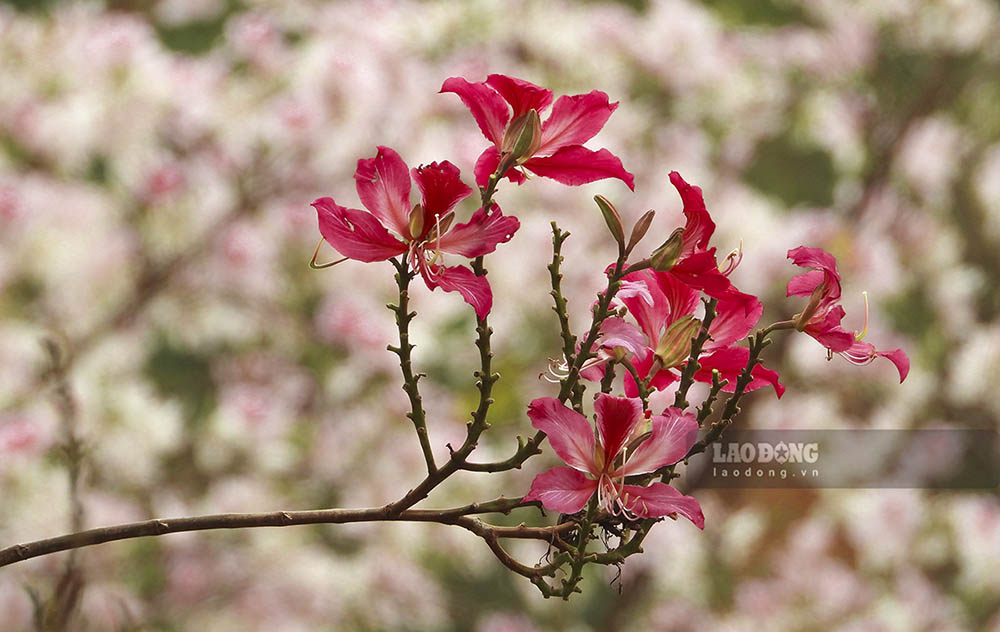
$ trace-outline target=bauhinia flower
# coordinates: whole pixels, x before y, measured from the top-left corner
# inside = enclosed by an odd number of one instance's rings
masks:
[[[694,416],[672,407],[651,419],[651,429],[648,435],[641,402],[637,399],[600,394],[595,403],[598,437],[595,441],[593,428],[584,416],[552,398],[540,398],[531,402],[528,413],[534,427],[546,433],[554,451],[569,467],[557,466],[535,477],[525,501],[538,500],[545,508],[567,514],[579,512],[596,493],[599,508],[627,519],[660,517],[678,514],[687,518],[700,528],[704,529],[704,516],[696,499],[682,494],[665,483],[657,482],[647,486],[624,484],[624,477],[648,473],[681,460],[695,443],[698,426]]]
[[[472,191],[460,180],[458,168],[447,161],[420,166],[411,170],[393,149],[380,146],[375,157],[358,161],[355,177],[358,196],[367,211],[340,206],[330,197],[319,198],[312,204],[317,211],[320,231],[326,241],[347,258],[364,262],[381,261],[405,253],[431,290],[458,291],[482,320],[492,307],[492,294],[487,280],[463,266],[445,267],[444,252],[472,258],[493,252],[499,244],[508,241],[520,226],[516,217],[504,216],[496,204],[476,210],[469,222],[454,225],[454,207]],[[410,207],[411,175],[421,192],[421,202]]]
[[[702,323],[695,318],[699,292],[681,281],[669,272],[647,270],[630,273],[625,279],[632,283],[645,285],[646,293],[633,292],[621,299],[638,324],[648,343],[647,354],[640,356],[635,366],[640,379],[648,380],[649,387],[661,390],[677,381],[690,356],[692,338],[698,335]],[[698,360],[700,368],[694,375],[696,381],[712,383],[712,371],[717,370],[728,383],[722,390],[729,392],[734,390],[736,381],[749,359],[749,349],[735,344],[747,336],[756,325],[763,311],[763,305],[754,297],[740,293],[734,289],[728,293],[728,300],[719,300],[716,306],[716,315],[709,327],[710,337],[703,347]],[[757,363],[751,371],[752,381],[745,387],[748,392],[771,384],[779,398],[785,389],[775,372]],[[625,393],[634,396],[639,391],[630,374],[625,376]],[[749,296],[750,303],[743,296]]]
[[[828,354],[837,353],[852,363],[859,365],[870,364],[876,357],[886,357],[896,366],[901,382],[905,380],[909,370],[909,359],[903,350],[897,349],[885,352],[879,351],[871,344],[863,341],[868,329],[867,295],[865,299],[866,312],[864,326],[861,332],[853,333],[844,330],[840,324],[846,313],[839,303],[841,296],[841,278],[837,269],[835,258],[821,249],[802,246],[788,251],[787,255],[796,265],[810,269],[794,277],[787,283],[786,296],[810,296],[807,306],[794,318],[795,328],[810,335],[828,349]]]
[[[494,144],[480,155],[474,168],[477,184],[486,187],[490,176],[503,166],[501,175],[520,185],[525,179],[524,169],[567,185],[579,185],[607,178],[618,178],[634,190],[634,175],[624,169],[620,159],[606,149],[594,151],[582,146],[601,130],[619,103],[610,103],[607,93],[596,90],[584,95],[561,96],[552,106],[553,92],[520,79],[495,74],[488,76],[485,82],[470,82],[460,77],[448,78],[442,86],[441,92],[455,92],[470,110],[485,137]],[[551,105],[553,109],[546,121],[541,123],[538,116]]]

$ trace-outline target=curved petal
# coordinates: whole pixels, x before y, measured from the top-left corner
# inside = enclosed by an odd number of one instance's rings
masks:
[[[647,518],[669,516],[675,514],[681,515],[688,519],[700,529],[704,529],[704,515],[696,499],[682,494],[675,489],[664,483],[657,482],[645,487],[627,485],[623,487],[620,499],[627,510],[638,517]]]
[[[376,157],[368,159],[359,159],[354,177],[358,194],[363,205],[386,226],[390,228],[405,239],[411,239],[408,227],[408,221],[410,210],[410,195],[411,185],[408,167],[396,151],[388,147],[378,146]]]
[[[651,472],[663,466],[674,464],[683,458],[695,443],[699,426],[693,414],[684,412],[677,408],[672,407],[665,410],[663,415],[652,417],[652,434],[647,440],[640,444],[615,475],[627,476]]]
[[[704,346],[705,351],[727,346],[746,337],[757,323],[763,313],[763,305],[759,300],[755,299],[749,311],[746,311],[744,304],[738,301],[719,301],[716,307],[716,315],[709,327],[711,338]]]
[[[597,473],[597,469],[593,459],[595,444],[593,430],[590,424],[584,416],[569,408],[554,398],[538,398],[529,403],[528,414],[534,428],[546,433],[554,451],[567,465],[582,472]]]
[[[501,144],[506,126],[510,119],[509,109],[499,94],[484,82],[471,83],[461,77],[451,77],[444,81],[440,93],[450,92],[455,93],[469,109],[485,137],[497,146]]]
[[[469,222],[456,225],[436,242],[435,248],[441,251],[473,258],[493,252],[498,244],[508,242],[521,225],[516,217],[503,215],[498,205],[493,204],[489,214],[483,207],[476,211]]]
[[[670,313],[670,309],[665,296],[649,269],[628,274],[624,280],[633,285],[632,290],[624,294],[620,292],[615,297],[621,299],[648,339],[650,346],[654,346],[658,342]],[[638,289],[640,284],[646,288],[644,292]]]
[[[436,216],[444,217],[458,202],[471,194],[472,189],[461,181],[459,169],[447,160],[439,163],[435,162],[412,169],[411,174],[422,194],[422,206],[424,214],[423,234],[412,236],[416,239],[422,238],[434,227]]]
[[[876,356],[888,358],[896,367],[900,377],[900,384],[907,378],[910,366],[910,362],[906,353],[901,349],[897,349],[887,352],[876,352]]]
[[[803,267],[813,268],[832,272],[839,279],[839,275],[836,264],[836,259],[831,255],[820,248],[816,248],[801,246],[787,251],[787,258],[792,260],[793,264]]]
[[[589,93],[571,96],[565,95],[556,100],[550,115],[543,125],[541,144],[536,154],[543,155],[550,154],[564,147],[572,145],[581,145],[592,138],[603,128],[607,121],[618,106],[617,102],[610,104],[608,94],[595,90]]]
[[[710,353],[699,358],[700,369],[695,373],[695,381],[712,384],[712,370],[718,370],[722,379],[726,379],[729,383],[723,388],[723,392],[734,392],[737,380],[749,360],[749,351],[746,347],[733,346],[715,350]],[[780,399],[786,389],[779,381],[777,373],[757,363],[751,371],[751,380],[745,388],[745,392],[750,392],[768,385],[772,386]]]
[[[536,476],[533,481],[529,493],[523,498],[525,502],[538,500],[547,509],[565,514],[570,514],[578,512],[585,506],[596,490],[598,481],[588,478],[581,472],[571,468],[561,467],[556,467]]]
[[[802,331],[813,337],[825,347],[837,353],[848,351],[855,342],[855,335],[844,330],[841,325],[845,312],[840,305],[836,305],[820,317],[814,317]]]
[[[498,74],[493,74],[488,76],[485,83],[497,91],[510,105],[513,111],[513,119],[526,113],[531,109],[535,109],[539,113],[550,105],[554,94],[549,90],[523,80]]]
[[[485,276],[476,276],[471,269],[461,266],[447,267],[440,265],[430,265],[420,262],[420,269],[421,274],[427,286],[432,290],[440,288],[447,292],[458,292],[468,304],[473,307],[478,318],[482,321],[489,313],[492,306],[492,293],[488,282]]]
[[[647,343],[645,335],[635,326],[618,317],[608,317],[603,323],[600,330],[600,336],[596,342],[599,347],[609,348],[622,347],[641,360],[647,354]]]
[[[597,416],[597,427],[600,435],[606,464],[611,464],[614,460],[643,415],[643,408],[641,400],[637,398],[621,397],[614,397],[601,392],[595,402],[595,409]]]
[[[705,249],[716,227],[707,210],[701,188],[697,186],[689,185],[676,171],[672,171],[669,175],[670,180],[680,195],[683,202],[683,212],[686,218],[686,222],[683,236],[684,252],[688,253]]]
[[[656,282],[667,303],[669,313],[668,320],[662,325],[665,327],[682,317],[693,314],[698,304],[700,294],[690,286],[682,282],[676,277],[667,272],[653,272]]]
[[[312,206],[317,210],[319,229],[325,240],[341,254],[352,259],[364,262],[381,261],[406,252],[408,246],[391,235],[385,227],[370,213],[337,205],[332,198],[322,197],[313,202]]]
[[[630,189],[634,190],[634,175],[624,169],[620,159],[604,148],[596,152],[578,145],[562,147],[551,156],[533,158],[524,163],[524,167],[541,176],[553,179],[560,183],[572,186],[584,184],[608,178],[617,178],[623,181]]]
[[[822,284],[827,277],[827,273],[822,270],[812,270],[799,274],[788,281],[786,288],[786,297],[797,296],[810,296],[817,287]]]

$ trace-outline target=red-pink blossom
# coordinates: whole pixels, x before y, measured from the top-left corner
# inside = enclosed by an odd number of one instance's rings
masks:
[[[441,92],[455,92],[470,110],[485,137],[494,144],[480,155],[475,166],[476,181],[481,186],[487,186],[489,178],[501,164],[504,139],[511,124],[532,111],[539,115],[552,104],[551,114],[541,126],[540,135],[527,155],[513,157],[515,161],[502,175],[519,184],[526,179],[520,167],[567,185],[579,185],[607,178],[618,178],[634,190],[634,175],[624,169],[619,158],[606,149],[594,151],[582,146],[601,130],[619,103],[610,103],[607,93],[596,90],[586,94],[559,97],[554,104],[551,91],[520,79],[494,74],[482,82],[470,82],[461,77],[451,77],[442,84]]]
[[[680,319],[695,315],[698,304],[699,292],[681,281],[669,272],[646,270],[630,273],[625,279],[632,283],[645,285],[644,293],[635,292],[621,299],[638,324],[648,342],[647,353],[636,362],[635,367],[640,378],[649,380],[649,387],[661,390],[678,380],[687,360],[672,366],[664,366],[656,351],[671,326]],[[700,367],[694,377],[696,381],[712,383],[712,370],[718,370],[721,378],[730,381],[722,390],[730,393],[734,390],[736,381],[749,359],[749,349],[734,344],[748,336],[762,315],[763,306],[754,296],[749,303],[735,288],[725,300],[718,300],[716,307],[716,315],[709,327],[710,338],[704,345],[698,360]],[[777,373],[757,363],[752,370],[752,381],[745,387],[747,392],[771,385],[780,399],[786,389],[780,382]],[[638,388],[631,375],[625,375],[625,392],[631,396],[638,394]]]
[[[480,319],[485,318],[492,306],[492,294],[487,280],[463,266],[446,267],[443,262],[445,252],[471,258],[494,252],[498,244],[508,241],[520,226],[516,217],[504,216],[496,204],[476,210],[469,222],[454,225],[454,207],[472,191],[460,180],[458,168],[447,161],[425,165],[409,170],[400,156],[391,148],[380,146],[374,158],[359,160],[355,176],[358,195],[367,211],[340,206],[330,197],[319,198],[312,204],[318,213],[319,229],[325,240],[345,257],[364,262],[381,261],[406,253],[413,268],[418,270],[429,288],[456,291],[472,306]],[[411,176],[421,193],[421,202],[410,207]]]
[[[568,514],[579,512],[596,492],[600,509],[631,519],[657,517],[678,514],[687,518],[700,528],[704,529],[704,516],[696,499],[682,494],[667,484],[658,482],[645,487],[625,484],[624,477],[653,472],[661,467],[674,464],[685,456],[696,440],[698,425],[693,415],[672,407],[650,420],[651,432],[645,436],[646,425],[641,400],[600,394],[595,402],[598,440],[587,418],[553,398],[539,398],[530,403],[528,413],[534,427],[547,435],[554,451],[569,467],[558,466],[536,476],[524,501],[538,500],[548,509]]]
[[[885,352],[878,351],[873,345],[862,340],[867,332],[867,296],[865,325],[861,332],[856,334],[844,330],[840,324],[846,313],[839,303],[841,296],[841,278],[837,268],[835,258],[821,249],[801,246],[788,251],[787,256],[795,264],[809,270],[792,278],[787,284],[786,296],[809,296],[809,303],[795,318],[795,328],[812,336],[832,353],[836,352],[852,363],[859,365],[868,364],[878,357],[886,357],[896,366],[902,383],[909,371],[909,358],[900,348]]]

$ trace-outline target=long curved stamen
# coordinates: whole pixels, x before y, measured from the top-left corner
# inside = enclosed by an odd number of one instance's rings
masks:
[[[338,260],[333,261],[320,264],[317,261],[318,255],[324,239],[320,239],[309,263],[310,268],[318,270],[328,268],[347,260],[349,257],[344,257]]]

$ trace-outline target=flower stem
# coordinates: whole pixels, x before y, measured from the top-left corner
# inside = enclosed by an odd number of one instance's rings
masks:
[[[426,417],[418,387],[418,383],[423,374],[413,374],[411,354],[414,345],[409,342],[409,323],[417,313],[409,311],[408,298],[408,286],[415,273],[410,270],[404,256],[398,260],[390,259],[397,272],[395,276],[399,290],[397,305],[387,306],[395,313],[399,334],[399,347],[390,345],[388,349],[399,356],[401,370],[403,377],[403,389],[409,398],[411,410],[407,415],[414,425],[429,475],[433,475],[437,469],[427,430]]]

